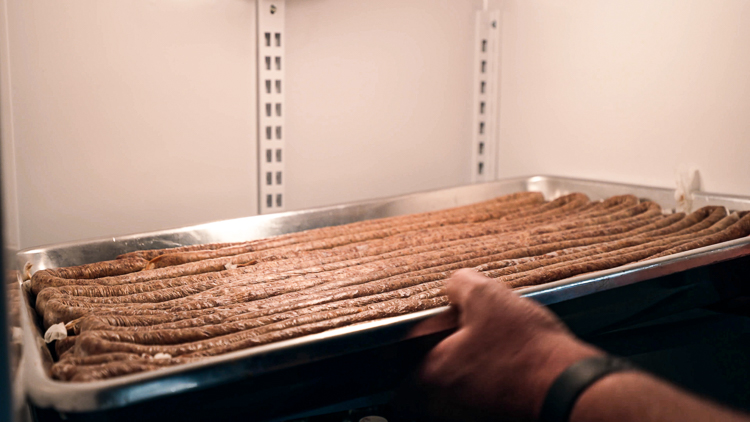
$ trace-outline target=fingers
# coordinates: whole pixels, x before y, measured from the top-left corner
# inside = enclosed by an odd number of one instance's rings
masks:
[[[471,309],[470,303],[478,298],[485,297],[490,295],[496,298],[503,299],[512,295],[512,292],[500,283],[496,282],[480,273],[471,269],[462,269],[455,272],[446,283],[446,288],[450,303],[456,305],[461,310]]]
[[[446,288],[452,307],[451,311],[428,320],[429,325],[419,328],[424,330],[458,320],[458,330],[447,337],[434,347],[425,360],[419,376],[428,383],[445,386],[451,383],[457,357],[463,356],[470,334],[466,331],[473,318],[466,318],[471,314],[479,314],[486,313],[490,315],[494,314],[483,301],[495,293],[495,289],[501,288],[495,282],[474,270],[468,269],[462,269],[454,273],[447,282]]]
[[[436,333],[453,329],[458,326],[458,314],[455,308],[450,308],[445,311],[426,320],[418,324],[411,330],[407,336],[407,338],[411,338],[420,337]]]
[[[429,384],[443,387],[447,387],[455,381],[454,377],[455,372],[458,368],[456,362],[461,360],[460,358],[463,354],[467,340],[467,333],[463,330],[458,330],[444,339],[434,347],[428,354],[424,360],[419,372],[419,376],[421,380]]]
[[[449,279],[446,284],[446,288],[450,303],[455,305],[462,310],[468,308],[467,304],[471,301],[471,297],[479,290],[484,289],[490,279],[481,274],[476,271],[469,269],[462,269],[455,272]]]

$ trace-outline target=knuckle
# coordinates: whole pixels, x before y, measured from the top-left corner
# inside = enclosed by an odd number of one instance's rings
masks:
[[[454,277],[459,278],[472,278],[472,276],[478,273],[474,270],[469,268],[458,269],[454,274]]]
[[[474,299],[483,297],[487,295],[491,286],[486,280],[478,279],[471,279],[465,285],[466,293],[469,298]]]

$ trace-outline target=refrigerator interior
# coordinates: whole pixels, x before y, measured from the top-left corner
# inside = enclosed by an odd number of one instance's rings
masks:
[[[0,128],[5,249],[11,251],[47,244],[167,229],[282,210],[289,211],[469,184],[478,180],[478,142],[484,142],[484,181],[542,173],[674,188],[677,173],[698,169],[700,190],[740,195],[750,193],[750,119],[750,4],[744,1],[685,2],[677,0],[629,1],[411,0],[350,1],[346,0],[220,0],[133,2],[110,0],[43,1],[39,0],[0,0]],[[284,26],[271,29],[271,50],[266,49],[264,28],[273,5]],[[271,150],[272,209],[263,209],[268,188],[266,152]],[[271,57],[271,73],[266,73],[265,57]]]
[[[258,33],[258,4],[249,0],[168,1],[125,3],[114,0],[59,2],[4,0],[1,7],[4,42],[0,43],[4,190],[9,243],[19,249],[45,244],[162,229],[257,214],[259,187],[267,181],[258,172],[258,143],[265,130],[258,127],[258,94],[266,89],[258,79]],[[552,1],[487,1],[487,11],[496,13],[499,44],[493,54],[497,79],[485,81],[494,88],[495,114],[485,118],[494,124],[495,167],[492,178],[550,174],[673,188],[678,167],[699,169],[704,191],[745,195],[750,172],[743,159],[749,155],[750,65],[748,6],[745,1],[685,2],[676,0],[599,2],[578,0],[562,4]],[[406,1],[286,0],[283,35],[283,209],[287,211],[468,184],[473,180],[478,85],[473,71],[483,59],[475,45],[477,16],[483,8],[483,1]]]

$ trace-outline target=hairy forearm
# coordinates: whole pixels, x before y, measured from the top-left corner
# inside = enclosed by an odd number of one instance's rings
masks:
[[[750,421],[747,416],[737,413],[695,396],[663,382],[652,376],[639,372],[622,372],[607,376],[595,383],[583,393],[575,405],[570,418],[571,422],[606,421],[641,422],[674,420],[687,422],[696,421]]]

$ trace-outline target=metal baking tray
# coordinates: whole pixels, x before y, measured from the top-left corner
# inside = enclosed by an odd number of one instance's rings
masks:
[[[319,361],[335,359],[406,341],[410,331],[417,323],[446,310],[441,308],[357,325],[205,359],[200,362],[89,383],[69,383],[52,380],[47,373],[52,357],[43,342],[36,314],[25,296],[27,310],[23,322],[26,355],[24,372],[27,395],[34,406],[53,410],[69,417],[80,413],[112,411],[177,395],[198,392],[197,397],[220,386],[255,379],[272,380],[275,372],[296,368]],[[76,265],[109,259],[126,252],[201,243],[241,241],[326,226],[343,224],[368,219],[441,209],[480,201],[504,194],[522,191],[539,191],[549,200],[573,192],[582,192],[595,200],[621,194],[631,194],[656,201],[666,210],[675,208],[674,190],[670,189],[548,176],[532,176],[309,210],[241,218],[170,230],[40,247],[22,251],[17,254],[19,269],[30,261],[33,271],[47,268]],[[609,270],[586,274],[547,284],[523,289],[520,293],[550,307],[578,332],[583,333],[614,327],[624,321],[631,322],[687,307],[705,305],[732,295],[732,287],[718,285],[735,271],[719,264],[731,262],[746,265],[745,257],[750,257],[750,237],[657,259],[635,263]],[[693,209],[709,204],[725,206],[730,210],[750,210],[750,198],[697,192],[693,196]]]

